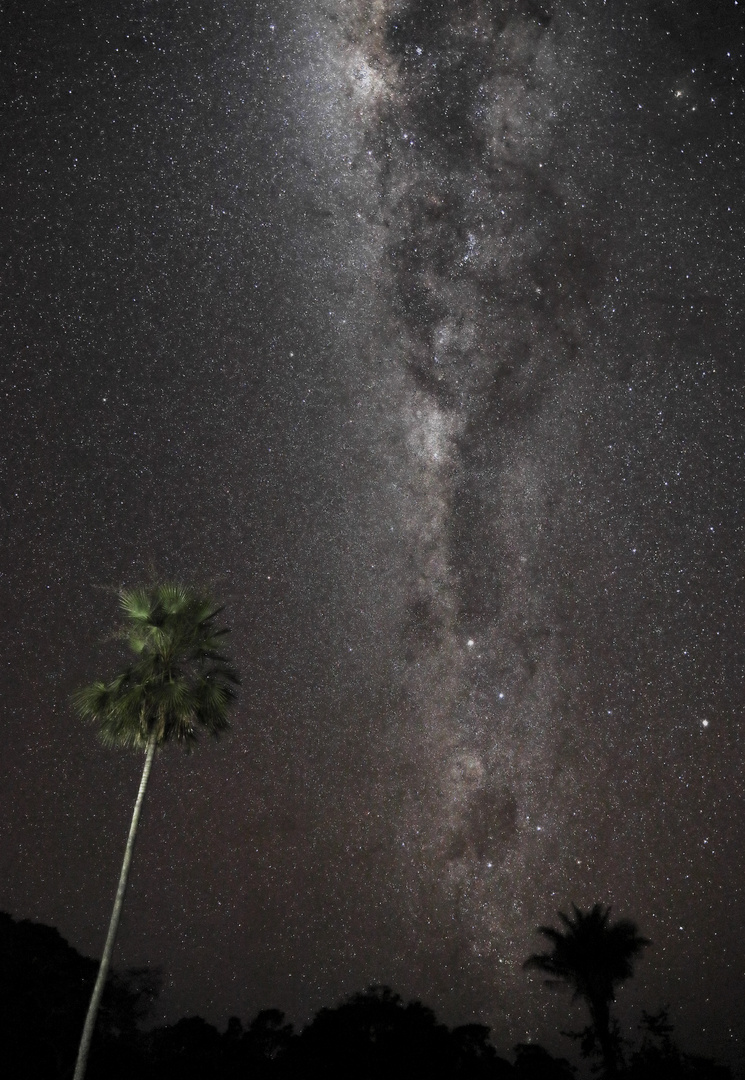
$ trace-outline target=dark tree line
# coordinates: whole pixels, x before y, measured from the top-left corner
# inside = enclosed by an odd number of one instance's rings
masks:
[[[573,1080],[575,1068],[536,1044],[515,1046],[513,1062],[499,1055],[489,1040],[489,1029],[477,1023],[450,1028],[438,1021],[432,1010],[418,1002],[405,1002],[387,986],[372,987],[333,1008],[322,1008],[310,1024],[297,1033],[279,1010],[265,1009],[246,1025],[233,1016],[222,1032],[197,1015],[147,1032],[140,1027],[158,990],[158,977],[148,970],[109,972],[88,1063],[88,1080],[358,1080]],[[0,913],[0,1075],[28,1080],[71,1080],[81,1030],[98,966],[97,962],[79,955],[55,929]],[[681,1052],[674,1043],[666,1012],[643,1016],[639,1045],[616,1058],[615,1075],[625,1080],[729,1080],[728,1069]]]

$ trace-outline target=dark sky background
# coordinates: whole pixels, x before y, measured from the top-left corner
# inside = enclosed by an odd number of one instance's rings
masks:
[[[278,1005],[296,1022],[375,981],[426,1001],[449,1023],[483,1019],[501,1048],[584,1022],[582,1011],[520,967],[557,909],[603,901],[655,942],[618,1000],[626,1024],[668,1001],[684,1046],[740,1062],[745,1040],[745,792],[740,728],[743,693],[744,271],[745,7],[730,0],[545,1],[521,0],[225,0],[11,0],[0,5],[2,113],[0,602],[3,610],[0,908],[53,925],[82,953],[100,955],[142,761],[104,748],[70,710],[72,689],[116,670],[114,587],[157,576],[207,583],[224,602],[243,687],[231,737],[187,757],[174,748],[156,758],[114,963],[162,967],[165,982],[154,1020],[198,1012],[216,1023]]]

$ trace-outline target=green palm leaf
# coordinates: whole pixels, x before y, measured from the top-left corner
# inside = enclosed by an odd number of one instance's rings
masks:
[[[199,730],[216,737],[229,729],[228,713],[233,704],[238,677],[222,649],[228,629],[214,625],[214,618],[223,610],[208,596],[175,583],[121,590],[119,599],[124,621],[121,636],[135,655],[134,663],[108,683],[98,682],[75,693],[72,701],[82,718],[98,722],[100,736],[107,745],[145,748],[151,735],[159,746],[171,740],[182,743],[187,750],[195,741]]]

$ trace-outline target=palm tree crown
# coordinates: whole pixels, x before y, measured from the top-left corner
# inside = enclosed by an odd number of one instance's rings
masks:
[[[590,911],[584,912],[573,905],[573,917],[558,913],[565,930],[542,926],[537,930],[552,943],[551,951],[531,955],[523,966],[540,970],[551,977],[545,981],[550,985],[567,985],[574,991],[574,998],[582,998],[588,1006],[591,1020],[590,1036],[599,1046],[606,1076],[615,1076],[620,1055],[620,1043],[610,1016],[610,1005],[615,999],[616,986],[633,975],[634,961],[650,942],[641,936],[635,922],[623,919],[611,924],[610,910],[596,903]]]
[[[552,951],[530,955],[524,967],[538,969],[553,977],[546,982],[550,984],[564,983],[573,989],[575,997],[608,1002],[615,1000],[615,987],[633,975],[633,962],[650,942],[641,936],[635,923],[625,919],[610,924],[610,910],[596,903],[591,910],[585,913],[573,905],[574,918],[559,911],[558,915],[565,928],[564,932],[553,927],[541,926],[537,930],[552,943]]]
[[[227,713],[235,697],[236,673],[220,651],[222,639],[229,630],[216,628],[214,620],[220,611],[206,594],[175,584],[161,584],[120,591],[120,605],[126,621],[120,636],[135,655],[134,662],[110,682],[97,682],[77,692],[72,700],[81,716],[98,722],[100,735],[105,744],[146,749],[152,738],[156,746],[172,740],[182,743],[187,750],[195,742],[199,728],[216,737],[229,728]]]

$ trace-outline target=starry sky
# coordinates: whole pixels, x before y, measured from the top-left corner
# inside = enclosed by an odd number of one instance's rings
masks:
[[[738,1062],[745,1051],[744,760],[739,732],[743,686],[744,259],[745,8],[733,0],[241,0],[7,1],[0,10],[2,105],[0,602],[3,614],[0,908],[53,925],[82,953],[100,955],[142,761],[101,747],[68,704],[74,688],[117,670],[115,588],[157,576],[207,584],[224,602],[243,686],[231,736],[187,757],[173,747],[156,758],[114,964],[160,966],[164,982],[154,1021],[197,1012],[215,1023],[277,1005],[296,1023],[363,986],[382,981],[433,1006],[447,1023],[484,1020],[501,1048],[584,1022],[582,1010],[521,969],[556,910],[601,901],[654,942],[618,1001],[627,1032],[641,1011],[668,1002],[684,1046]]]

